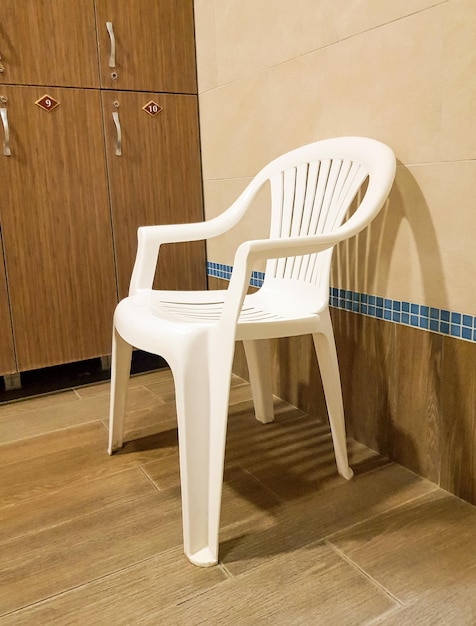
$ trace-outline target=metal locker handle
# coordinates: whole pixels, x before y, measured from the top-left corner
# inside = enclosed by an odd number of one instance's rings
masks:
[[[10,142],[9,127],[8,121],[7,110],[5,107],[0,107],[0,115],[2,120],[4,131],[4,143],[3,152],[4,156],[11,156]]]
[[[116,111],[112,113],[113,120],[116,128],[116,145],[115,152],[116,156],[122,156],[122,135],[120,122],[119,117],[119,113]]]
[[[112,22],[106,22],[106,27],[108,31],[110,39],[110,45],[109,68],[115,68],[116,64],[115,58],[116,52],[116,44],[115,37],[113,29],[113,25]]]

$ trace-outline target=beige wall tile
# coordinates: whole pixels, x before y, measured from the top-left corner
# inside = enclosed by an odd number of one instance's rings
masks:
[[[414,267],[414,273],[419,272],[422,284],[420,301],[426,304],[468,313],[474,313],[474,292],[469,288],[468,279],[476,273],[476,258],[472,252],[474,244],[474,233],[476,229],[476,215],[474,211],[474,182],[476,175],[476,163],[472,161],[432,164],[411,167],[407,176],[408,184],[402,187],[402,194],[404,217],[408,221],[413,235],[418,256],[418,265]],[[410,280],[403,275],[401,262],[408,248],[400,246],[400,251],[394,251],[395,262],[393,270],[389,276],[389,292],[395,293],[404,289],[404,283]]]
[[[199,98],[202,152],[202,167],[204,179],[231,178],[254,176],[260,168],[264,166],[268,159],[268,132],[269,102],[267,80],[264,75],[256,75],[229,85],[201,94]]]
[[[473,0],[450,0],[446,2],[407,0],[397,3],[364,2],[303,2],[289,10],[283,1],[214,3],[219,82],[236,81],[201,94],[202,141],[206,215],[210,217],[234,199],[235,191],[273,157],[302,143],[340,134],[372,135],[388,143],[408,169],[400,167],[389,211],[380,215],[367,234],[361,235],[356,249],[340,250],[335,260],[334,285],[472,314],[474,305],[467,278],[474,275],[476,259],[471,253],[475,223],[472,202],[473,162],[461,163],[461,159],[474,159],[476,140],[471,114],[476,105],[476,49],[473,42],[476,29],[476,6]],[[257,236],[262,224],[252,216],[231,234],[209,243],[209,260],[231,264],[237,242]],[[210,31],[211,2],[197,0],[197,9],[207,13]],[[320,31],[311,36],[311,26],[327,24],[325,37]],[[301,32],[302,13],[307,15],[306,28]]]
[[[330,9],[334,0],[295,0],[291,3],[287,0],[240,0],[240,2],[223,2],[219,0],[215,4],[218,58],[217,59],[219,84],[225,84],[245,76],[253,75],[263,69],[328,45],[337,39],[333,13]]]
[[[440,97],[441,87],[440,58],[442,21],[441,7],[432,11],[414,15],[274,67],[269,72],[269,116],[269,141],[278,152],[318,139],[341,135],[365,135],[372,136],[388,143],[402,162],[435,161],[440,139],[441,109]]]
[[[195,0],[194,4],[195,16],[196,48],[198,88],[199,92],[203,92],[216,87],[218,83],[217,72],[217,60],[216,41],[214,0]]]
[[[209,240],[207,247],[208,260],[229,265],[233,265],[234,255],[239,244],[246,240],[266,237],[269,231],[269,206],[267,189],[263,189],[256,198],[246,215],[240,223],[225,235]],[[215,180],[205,181],[204,190],[207,209],[206,215],[208,219],[221,213],[233,203],[244,189],[251,179],[241,179]],[[264,271],[264,264],[262,263],[254,269]]]
[[[471,314],[475,313],[474,294],[467,281],[476,271],[476,257],[472,252],[476,220],[474,205],[474,181],[476,177],[476,164],[473,160],[456,162],[428,164],[397,168],[397,174],[388,209],[381,212],[365,235],[361,235],[356,244],[341,247],[335,255],[332,282],[334,286]]]
[[[472,159],[476,158],[476,127],[473,120],[476,107],[476,4],[473,0],[453,0],[443,7],[444,23],[441,76],[442,83],[445,87],[442,91],[442,113],[441,160]]]
[[[398,2],[383,2],[380,0],[353,0],[350,2],[347,0],[335,0],[329,8],[334,11],[339,37],[341,39],[375,28],[384,24],[424,10],[433,8],[435,5],[444,3],[447,0],[398,0]]]

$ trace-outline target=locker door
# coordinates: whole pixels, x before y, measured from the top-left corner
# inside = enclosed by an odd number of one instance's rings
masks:
[[[203,220],[197,113],[197,100],[195,96],[148,93],[114,92],[102,92],[108,169],[119,292],[119,298],[124,297],[127,293],[137,246],[137,228],[142,225],[193,222]],[[205,259],[203,242],[162,247],[157,285],[165,289],[205,289]],[[122,135],[121,156],[117,155],[117,129],[112,116],[116,113]]]
[[[101,86],[108,89],[119,89],[181,93],[196,93],[196,82],[193,7],[193,0],[96,0],[96,9],[100,62]],[[111,24],[108,32],[107,23]]]
[[[50,85],[65,86],[99,87],[99,80],[97,58],[97,42],[95,24],[94,0],[29,0],[23,3],[16,0],[1,0],[0,5],[0,84]]]
[[[2,187],[2,203],[0,215],[18,366],[20,371],[90,358],[109,353],[112,314],[116,299],[116,294],[102,127],[100,93],[94,90],[4,86],[1,91],[7,98],[10,132],[11,156],[0,159],[0,180],[9,182]],[[46,110],[37,105],[40,100]]]
[[[14,351],[13,336],[10,317],[10,311],[7,291],[5,270],[3,260],[3,250],[0,244],[0,250],[1,254],[0,261],[0,375],[10,374],[16,372],[16,367]],[[0,152],[0,159],[2,157]]]

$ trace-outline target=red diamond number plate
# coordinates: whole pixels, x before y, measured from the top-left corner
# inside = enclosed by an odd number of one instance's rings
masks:
[[[35,104],[44,110],[49,112],[56,108],[60,103],[53,98],[47,94],[45,94],[45,95],[35,102]]]
[[[162,107],[152,100],[151,100],[143,107],[142,107],[144,111],[145,111],[149,114],[154,117],[155,116],[163,110],[163,107]]]

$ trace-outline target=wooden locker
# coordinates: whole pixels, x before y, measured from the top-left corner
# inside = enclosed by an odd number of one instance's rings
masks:
[[[5,274],[3,260],[3,250],[0,244],[0,252],[2,253],[0,265],[0,375],[10,374],[17,371],[15,359],[14,347],[9,305]]]
[[[109,353],[112,314],[116,299],[111,228],[103,144],[100,92],[95,90],[4,86],[1,93],[6,95],[10,129],[11,156],[0,160],[1,181],[9,181],[2,189],[2,207],[0,215],[18,367],[20,371],[90,358]],[[58,102],[58,106],[45,110],[36,104],[44,95],[43,104]]]
[[[99,87],[99,78],[97,58],[97,46],[94,7],[94,0],[30,0],[23,2],[16,0],[1,0],[0,5],[0,84],[46,85],[88,87]]]
[[[0,3],[0,97],[8,115],[12,156],[0,158],[0,181],[3,196],[0,217],[5,263],[0,262],[0,375],[110,354],[112,315],[118,295],[126,296],[136,250],[136,227],[145,224],[195,221],[203,219],[197,107],[193,15],[193,0],[33,0],[27,3],[5,0]],[[164,248],[162,269],[155,283],[164,288],[205,288],[205,255],[203,242]],[[116,157],[116,126],[111,115],[115,111],[122,126],[122,157]],[[157,104],[159,115],[143,109],[150,100]],[[111,34],[114,38],[115,54],[111,60]]]
[[[137,227],[143,225],[192,222],[202,220],[202,195],[199,147],[197,100],[195,96],[151,93],[117,92],[102,92],[106,147],[118,282],[120,299],[127,295],[137,244]],[[156,286],[166,289],[194,289],[205,288],[205,258],[203,242],[162,247]],[[121,130],[121,156],[116,155],[117,129],[112,113],[117,115]]]
[[[193,12],[193,0],[96,0],[96,10],[98,35],[101,87],[107,89],[183,93],[197,93]],[[114,59],[111,59],[112,37],[115,44]],[[109,32],[105,23],[110,23]]]

